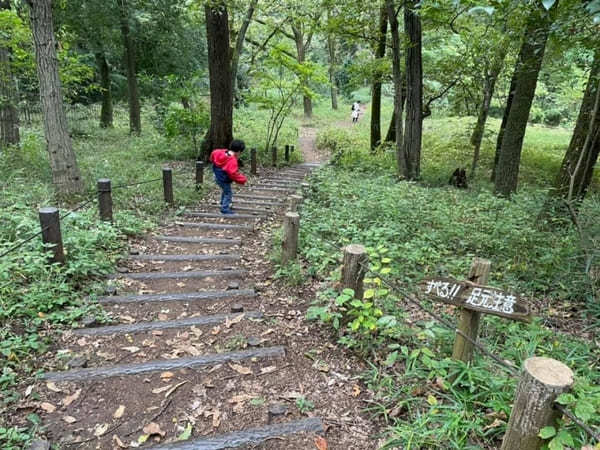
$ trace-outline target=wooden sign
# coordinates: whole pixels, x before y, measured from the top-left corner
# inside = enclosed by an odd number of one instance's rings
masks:
[[[519,321],[531,322],[531,313],[529,307],[525,304],[521,298],[513,294],[507,293],[495,288],[484,286],[478,286],[468,282],[464,281],[463,282],[451,279],[435,279],[433,280],[427,280],[424,287],[425,293],[433,297],[434,300],[439,300],[445,303],[461,307],[466,309],[499,316]]]

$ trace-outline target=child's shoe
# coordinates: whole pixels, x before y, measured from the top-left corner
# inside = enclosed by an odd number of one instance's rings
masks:
[[[230,209],[226,210],[221,210],[221,213],[225,215],[231,215],[236,214]]]

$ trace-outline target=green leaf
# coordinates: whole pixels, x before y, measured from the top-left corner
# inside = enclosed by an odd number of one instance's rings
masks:
[[[581,398],[577,403],[575,407],[575,414],[577,417],[585,422],[589,421],[595,414],[595,409],[594,405],[590,402]]]
[[[177,438],[177,440],[186,440],[190,438],[193,429],[192,424],[188,422],[188,423],[185,429]]]
[[[390,353],[389,353],[385,361],[385,365],[388,367],[390,367],[397,361],[398,357],[399,356],[398,351],[394,351]]]
[[[391,258],[389,258],[385,257],[387,258],[382,258],[381,262],[384,264],[390,263],[392,261]]]
[[[368,299],[373,298],[375,294],[375,290],[373,289],[367,289],[364,293],[363,297],[364,299]]]
[[[549,426],[542,428],[539,433],[538,436],[543,439],[548,439],[556,435],[556,431],[554,427],[550,426]]]
[[[576,400],[573,394],[567,393],[563,393],[557,397],[556,402],[562,405],[567,405],[572,403]]]
[[[427,398],[427,403],[432,406],[436,406],[438,403],[438,401],[436,397],[430,394]]]
[[[354,291],[353,289],[345,288],[342,292],[343,294],[348,295],[351,297],[355,296],[354,295]]]
[[[384,275],[391,273],[389,272],[391,272],[391,268],[387,267],[385,268],[384,268],[379,272]]]

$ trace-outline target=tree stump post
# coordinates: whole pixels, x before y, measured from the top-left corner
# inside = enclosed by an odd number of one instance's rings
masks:
[[[480,319],[481,313],[469,310],[463,308],[460,313],[459,323],[457,327],[461,332],[470,337],[473,341],[477,340]],[[491,265],[491,261],[480,258],[475,258],[471,266],[468,279],[473,282],[480,285],[486,285],[489,276]],[[453,350],[452,358],[467,363],[471,360],[473,353],[474,347],[472,343],[468,341],[461,335],[457,333],[455,339]]]
[[[289,162],[290,158],[290,145],[285,144],[285,162]]]
[[[250,152],[251,158],[251,174],[253,175],[257,175],[257,153],[256,148],[251,148]]]
[[[293,212],[298,212],[298,207],[301,202],[302,204],[303,197],[300,195],[290,195],[288,199],[288,211]]]
[[[524,369],[517,387],[512,410],[506,432],[502,443],[501,450],[539,450],[544,442],[538,435],[541,429],[547,426],[556,426],[555,421],[561,415],[553,406],[555,399],[561,394],[568,391],[573,383],[573,374],[569,367],[562,363],[553,359],[544,357],[531,357],[524,362]]]
[[[163,168],[162,172],[163,176],[163,182],[164,198],[165,202],[169,204],[170,208],[174,206],[173,186],[172,183],[172,168]]]
[[[300,217],[298,213],[294,212],[286,212],[284,219],[284,236],[282,244],[282,265],[286,265],[296,259],[297,254],[299,225]]]
[[[277,163],[277,147],[275,146],[273,146],[271,150],[272,154],[271,153],[272,159],[272,166],[275,167],[276,167]]]
[[[355,244],[350,244],[344,248],[342,274],[341,279],[342,289],[348,288],[353,290],[355,294],[355,298],[362,300],[364,291],[363,282],[364,276],[366,272],[366,265],[368,262],[368,258],[365,247],[363,245]]]
[[[97,182],[99,213],[100,220],[112,223],[113,219],[113,205],[112,201],[111,180],[109,179],[99,179]]]
[[[44,244],[51,244],[52,246],[53,255],[50,259],[50,262],[64,264],[65,262],[60,224],[59,210],[54,207],[44,207],[39,210],[39,216],[42,233],[42,240]]]
[[[195,176],[196,190],[199,190],[204,180],[204,162],[200,160],[196,160],[195,172]]]

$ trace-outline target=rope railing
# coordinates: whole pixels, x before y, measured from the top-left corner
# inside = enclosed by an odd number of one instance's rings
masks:
[[[398,284],[381,273],[375,272],[366,264],[362,261],[358,261],[358,265],[362,271],[362,275],[370,274],[380,279],[382,283],[391,291],[394,292],[425,313],[450,331],[453,331],[467,341],[485,355],[492,359],[500,367],[508,372],[515,379],[519,378],[520,373],[515,366],[491,351],[482,344],[454,326],[439,314],[424,305],[422,301],[416,297],[414,293]],[[566,406],[554,402],[553,407],[558,410],[588,434],[592,438],[600,444],[600,434],[592,429],[589,425],[582,421],[571,411]],[[320,242],[326,244],[337,251],[343,253],[345,249],[329,241],[320,239]]]

